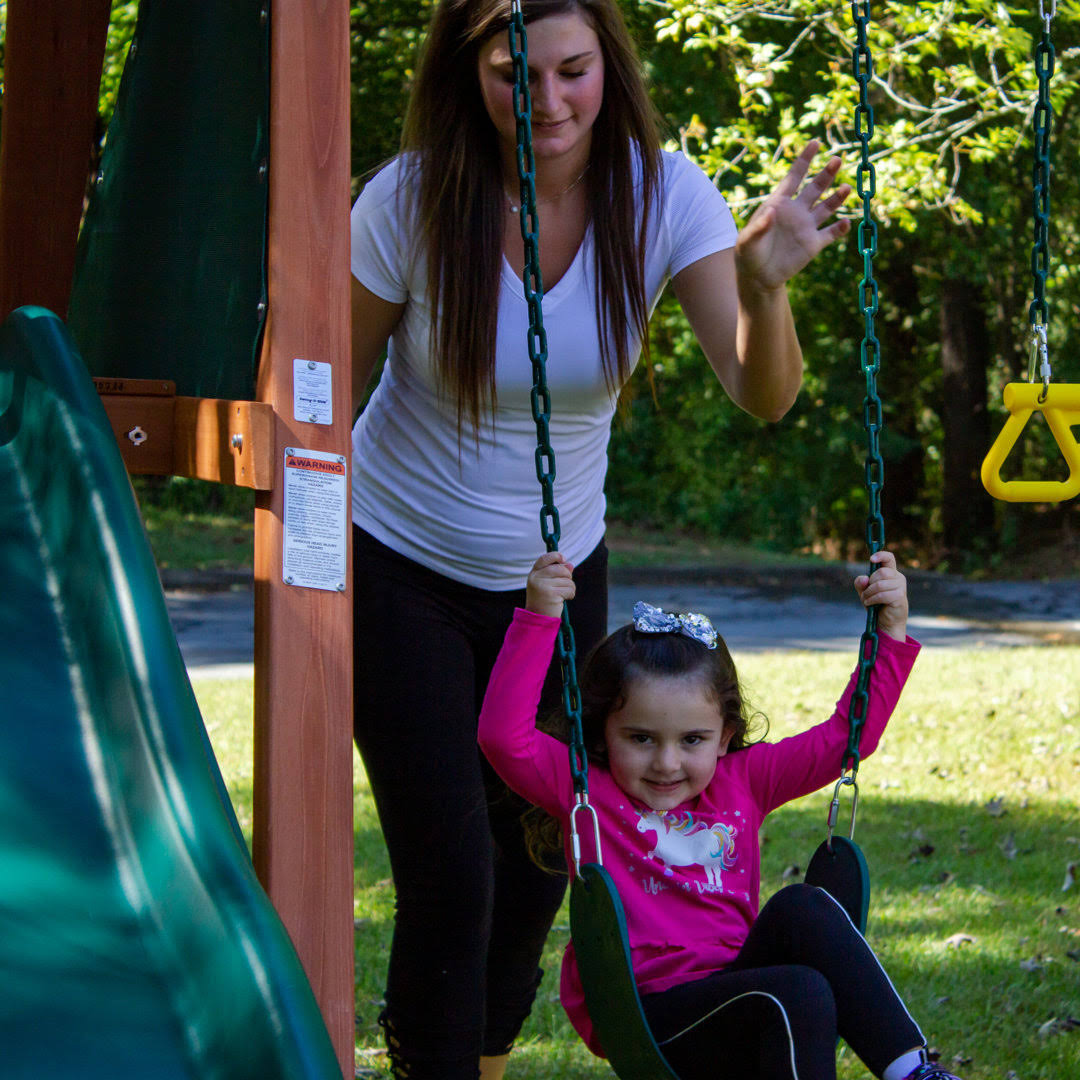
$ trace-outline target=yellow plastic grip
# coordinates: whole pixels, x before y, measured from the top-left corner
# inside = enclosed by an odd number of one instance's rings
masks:
[[[1080,495],[1080,448],[1071,430],[1072,426],[1080,424],[1080,384],[1052,384],[1047,388],[1045,401],[1038,401],[1043,389],[1042,383],[1009,383],[1004,388],[1004,404],[1011,414],[984,460],[981,471],[982,483],[991,497],[1010,502],[1060,502]],[[1002,480],[1000,470],[1031,415],[1035,410],[1042,411],[1069,470],[1069,476],[1065,481]]]

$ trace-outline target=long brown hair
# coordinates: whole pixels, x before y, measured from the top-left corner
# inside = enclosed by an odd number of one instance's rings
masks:
[[[485,408],[495,408],[495,344],[504,219],[502,175],[496,136],[481,95],[478,74],[479,48],[494,34],[507,31],[510,20],[510,0],[440,0],[430,23],[404,125],[402,148],[417,184],[420,234],[428,265],[429,297],[434,320],[435,368],[443,387],[456,396],[459,434],[465,416],[478,428]],[[647,351],[648,300],[644,280],[645,240],[660,181],[659,121],[647,95],[639,60],[615,0],[522,0],[525,23],[553,15],[581,11],[599,37],[605,66],[604,101],[592,131],[590,162],[585,183],[596,258],[596,295],[603,366],[608,385],[615,391],[629,375],[632,337],[636,336]],[[635,160],[640,163],[641,191],[635,198]]]

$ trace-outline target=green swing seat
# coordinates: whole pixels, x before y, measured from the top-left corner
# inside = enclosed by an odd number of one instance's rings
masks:
[[[570,900],[571,935],[589,1014],[604,1050],[619,1080],[679,1080],[653,1035],[643,1011],[632,968],[625,913],[616,888],[609,874],[600,864],[582,864],[572,885]],[[858,845],[845,837],[834,837],[822,843],[813,856],[805,877],[806,883],[825,889],[845,910],[861,933],[865,932],[871,887],[866,859]]]
[[[653,1036],[643,1013],[631,963],[625,914],[620,897],[609,875],[601,865],[582,864],[572,886],[570,901],[571,933],[579,971],[591,1019],[613,1069],[621,1080],[678,1080],[677,1074],[670,1068]]]
[[[206,734],[169,620],[153,559],[110,425],[84,366],[61,320],[39,308],[21,308],[0,327],[0,636],[0,1029],[2,1075],[13,1080],[152,1078],[156,1080],[340,1080],[341,1071],[309,983],[285,929],[258,882]]]
[[[865,933],[867,923],[870,897],[870,883],[867,862],[860,847],[853,841],[844,837],[833,836],[818,847],[811,859],[804,877],[805,883],[824,889],[841,905],[861,933]]]

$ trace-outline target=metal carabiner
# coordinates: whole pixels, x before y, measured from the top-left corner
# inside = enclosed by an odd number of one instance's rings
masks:
[[[580,876],[581,854],[581,843],[576,824],[576,817],[579,811],[584,811],[591,815],[596,856],[595,863],[602,866],[602,857],[600,833],[598,818],[594,808],[589,804],[587,794],[579,792],[576,796],[576,805],[570,810],[569,821],[572,856],[575,874]]]
[[[1038,400],[1040,404],[1044,403],[1047,397],[1052,374],[1051,366],[1048,355],[1047,332],[1047,327],[1045,323],[1032,324],[1029,345],[1029,370],[1028,374],[1029,382],[1035,383],[1040,378],[1044,387]]]
[[[851,786],[853,790],[853,798],[850,822],[849,837],[853,842],[858,802],[858,786],[855,773],[842,775],[836,783],[828,815],[826,845],[831,854],[832,850],[832,839],[839,813],[840,791],[843,786]]]

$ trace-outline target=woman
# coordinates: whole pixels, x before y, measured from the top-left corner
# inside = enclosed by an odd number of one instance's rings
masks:
[[[383,1022],[396,1076],[498,1078],[538,986],[540,952],[565,883],[531,865],[520,834],[523,805],[502,786],[475,749],[476,719],[486,682],[533,558],[539,531],[525,303],[522,292],[512,63],[507,36],[510,0],[440,0],[431,21],[405,124],[402,154],[369,182],[352,213],[354,385],[357,402],[385,346],[389,363],[354,431],[353,510],[356,577],[356,738],[376,798],[398,895]],[[845,185],[828,195],[840,163],[835,158],[796,195],[817,147],[812,143],[740,234],[709,179],[680,155],[663,153],[637,59],[614,0],[526,0],[541,264],[562,552],[576,567],[575,631],[582,654],[605,634],[607,601],[603,487],[607,443],[618,390],[636,363],[651,309],[669,277],[710,365],[734,402],[763,420],[783,417],[798,393],[803,365],[784,283],[848,226],[830,219],[849,193]],[[558,672],[552,672],[547,695],[557,695]]]

